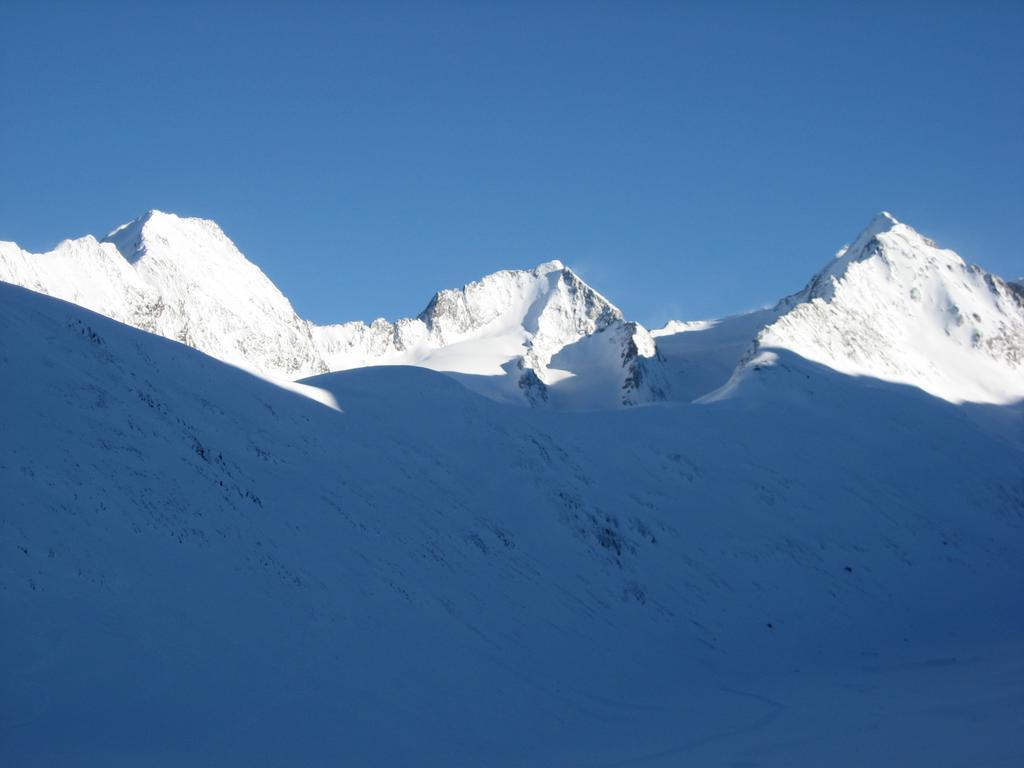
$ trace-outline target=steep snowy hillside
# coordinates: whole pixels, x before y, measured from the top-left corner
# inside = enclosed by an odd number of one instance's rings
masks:
[[[771,363],[782,349],[847,374],[913,385],[952,402],[1008,403],[1024,397],[1024,290],[963,261],[956,253],[944,249],[883,212],[801,291],[780,301],[776,307],[703,325],[671,324],[658,333],[657,342],[667,362],[674,396],[691,400],[727,383],[733,373],[740,378]],[[715,397],[732,391],[734,380]]]
[[[469,392],[451,378],[422,368],[382,367],[324,375],[309,382],[334,394],[342,413],[174,343],[30,291],[0,284],[0,402],[0,548],[0,764],[24,766],[211,765],[766,766],[1011,765],[1024,750],[1021,586],[1024,582],[1024,436],[1020,408],[949,404],[914,388],[844,375],[791,355],[719,403],[577,413],[508,407]]]
[[[312,341],[308,323],[300,319],[275,285],[235,247],[214,222],[152,211],[119,228],[98,243],[92,236],[63,242],[48,254],[29,254],[12,243],[0,243],[0,279],[73,302],[132,326],[185,343],[228,362],[259,372],[291,378],[327,371]]]

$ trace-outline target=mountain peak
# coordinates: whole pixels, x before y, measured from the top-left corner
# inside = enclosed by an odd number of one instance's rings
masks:
[[[166,213],[157,209],[150,209],[133,219],[117,227],[106,235],[102,240],[107,241],[121,233],[129,230],[136,231],[143,229],[150,221],[163,219],[174,220],[180,220],[180,217],[172,213]]]
[[[125,259],[133,263],[138,259],[142,246],[142,232],[146,225],[152,217],[161,212],[150,210],[142,215],[128,222],[117,227],[106,235],[101,242],[113,244]]]
[[[881,213],[800,292],[784,299],[775,307],[776,319],[758,335],[757,347],[785,349],[846,374],[911,384],[950,401],[1008,402],[1021,395],[1020,377],[1024,355],[1024,321],[1012,285],[965,263],[954,251],[944,249],[888,213]]]
[[[50,254],[0,254],[0,275],[2,279],[69,300],[136,327],[185,343],[220,359],[262,373],[290,377],[323,372],[326,368],[311,339],[308,323],[297,316],[289,301],[255,264],[247,260],[213,220],[183,217],[153,209],[111,231],[100,243],[90,237],[64,243]]]
[[[185,259],[197,264],[206,263],[211,259],[242,269],[248,269],[250,264],[214,220],[195,217],[185,217],[155,209],[151,209],[135,219],[118,227],[103,238],[102,242],[113,244],[127,261],[133,265],[145,259],[160,257],[177,263]]]
[[[119,226],[106,235],[101,242],[112,243],[126,260],[133,263],[143,256],[146,250],[145,241],[147,236],[154,234],[153,229],[167,229],[166,225],[172,226],[182,221],[177,215],[160,211],[156,209],[150,209],[143,214],[128,222]]]
[[[865,232],[869,231],[875,234],[890,230],[895,226],[901,224],[892,214],[887,211],[881,211],[874,216],[865,229]]]
[[[868,224],[857,236],[854,240],[839,251],[836,255],[837,259],[851,258],[856,259],[872,241],[879,236],[893,230],[902,224],[893,215],[886,211],[881,211],[874,216]]]
[[[536,275],[545,275],[552,272],[563,271],[566,267],[560,260],[556,259],[542,263],[533,270]]]

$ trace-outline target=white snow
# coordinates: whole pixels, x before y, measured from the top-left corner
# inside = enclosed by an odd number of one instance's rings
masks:
[[[333,396],[343,413],[185,347],[22,288],[0,284],[0,549],[0,763],[7,765],[438,765],[539,766],[818,765],[1012,765],[1022,753],[1024,421],[1020,406],[952,404],[916,388],[842,373],[777,347],[775,363],[740,381],[729,399],[701,406],[673,403],[581,413],[509,407],[471,393],[448,375],[397,365],[326,374],[303,383]],[[615,324],[576,343],[601,346],[602,335],[625,332],[639,350],[647,341]],[[727,323],[678,338],[711,334]]]
[[[543,396],[544,390],[573,372],[547,372],[547,362],[562,348],[623,321],[621,312],[559,261],[548,261],[532,270],[505,270],[460,288],[440,291],[418,317],[389,322],[381,317],[370,324],[352,322],[318,327],[298,317],[287,299],[257,267],[247,260],[214,222],[153,211],[112,231],[101,243],[91,236],[63,243],[51,253],[29,254],[12,243],[0,243],[0,279],[78,304],[135,327],[176,340],[251,371],[286,381],[321,372],[373,365],[414,365],[465,376],[493,378],[472,382],[472,388],[491,397],[521,404]],[[619,401],[654,398],[653,392],[627,393],[629,370],[618,370]]]
[[[640,326],[638,331],[611,333],[601,337],[603,342],[618,342],[614,350],[606,353],[606,344],[580,346],[572,356],[575,368],[549,367],[551,359],[570,346],[626,323],[620,311],[559,261],[549,261],[530,271],[500,271],[459,289],[439,291],[418,317],[390,323],[381,318],[370,324],[352,323],[314,328],[313,335],[331,370],[343,370],[370,365],[413,365],[456,374],[474,390],[494,398],[522,402],[522,389],[533,386],[545,391],[572,377],[579,377],[584,369],[601,372],[600,381],[586,382],[589,389],[607,390],[607,397],[597,398],[606,408],[629,401],[629,371],[622,358],[632,355],[633,338],[650,338]],[[640,357],[655,358],[653,342],[640,345]],[[577,402],[560,398],[558,402],[581,408],[593,406],[593,399]],[[631,399],[657,399],[652,389],[643,386],[644,391]],[[593,349],[599,359],[584,360],[583,349]],[[617,361],[610,367],[602,362],[610,354]],[[469,376],[501,378],[470,381]],[[532,384],[522,381],[526,371]]]
[[[1013,765],[1024,751],[1024,613],[1024,289],[972,266],[883,213],[801,290],[766,310],[646,331],[559,262],[496,274],[435,296],[415,318],[313,327],[212,222],[152,212],[107,236],[66,241],[43,255],[0,242],[0,278],[0,288],[0,682],[0,763],[7,765],[761,765]],[[352,369],[285,382],[330,368]]]
[[[658,346],[667,361],[674,395],[683,399],[719,399],[735,390],[736,380],[775,363],[779,349],[852,376],[911,385],[951,402],[1011,403],[1024,398],[1024,293],[1005,281],[963,261],[955,252],[943,249],[883,211],[801,291],[780,301],[775,307],[725,319],[710,325],[670,324],[657,335]]]
[[[1024,303],[1002,280],[964,262],[956,253],[941,248],[883,212],[801,292],[783,303],[790,308],[757,336],[758,349],[785,349],[849,375],[863,376],[912,385],[948,401],[1007,403],[1024,397]]]
[[[183,342],[233,364],[276,378],[293,379],[316,373],[377,365],[413,365],[447,373],[475,391],[498,401],[573,410],[614,407],[666,400],[697,401],[745,374],[752,363],[762,368],[775,358],[764,350],[786,350],[844,373],[912,385],[950,401],[1005,403],[1024,397],[1024,288],[968,265],[887,213],[881,213],[802,290],[767,309],[717,320],[672,321],[652,333],[625,319],[620,310],[559,261],[548,261],[534,269],[500,271],[458,289],[440,290],[417,317],[315,326],[298,317],[287,300],[256,266],[248,262],[214,222],[153,211],[111,233],[103,243],[89,237],[64,242],[48,254],[28,254],[12,243],[0,243],[0,279],[81,304],[127,324]]]
[[[12,243],[0,243],[0,279],[79,304],[137,328],[180,341],[228,362],[259,372],[292,379],[328,370],[311,340],[309,325],[297,316],[286,298],[257,267],[246,259],[213,221],[180,217],[155,210],[113,231],[100,243],[90,236],[61,243],[52,253],[28,254]]]
[[[778,316],[775,310],[759,310],[745,314],[732,316],[711,322],[703,321],[694,324],[680,323],[686,329],[656,336],[658,349],[666,361],[665,366],[673,398],[689,402],[705,395],[726,383],[749,352],[759,331]]]
[[[707,330],[714,327],[719,321],[715,320],[685,321],[671,320],[666,325],[661,328],[650,331],[651,335],[655,338],[689,332]]]

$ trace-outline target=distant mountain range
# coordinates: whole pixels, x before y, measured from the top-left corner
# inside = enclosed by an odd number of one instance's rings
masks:
[[[63,242],[49,253],[32,254],[0,241],[0,279],[78,304],[135,327],[180,341],[218,358],[262,374],[290,379],[372,365],[414,365],[454,374],[469,387],[496,400],[570,409],[588,409],[721,396],[716,391],[751,367],[769,364],[774,349],[788,350],[844,373],[910,384],[951,401],[1006,402],[1024,395],[1024,288],[974,267],[883,212],[801,290],[766,310],[704,323],[672,322],[651,334],[557,260],[530,270],[500,271],[458,289],[440,290],[416,317],[318,326],[300,318],[278,288],[241,253],[214,222],[151,211],[98,241],[90,236]]]

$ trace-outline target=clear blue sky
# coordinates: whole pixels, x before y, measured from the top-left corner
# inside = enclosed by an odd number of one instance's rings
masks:
[[[885,209],[984,267],[1011,277],[1024,272],[1024,2],[903,3],[427,3],[55,3],[6,0],[0,10],[0,237],[42,250],[71,235],[101,234],[150,208],[212,218],[277,282],[303,315],[320,322],[416,314],[437,288],[460,285],[490,271],[561,258],[622,307],[629,316],[651,325],[672,317],[701,318],[758,306],[796,289],[878,210]]]

